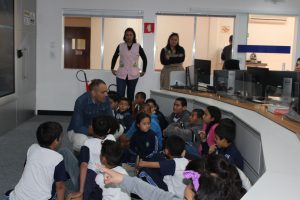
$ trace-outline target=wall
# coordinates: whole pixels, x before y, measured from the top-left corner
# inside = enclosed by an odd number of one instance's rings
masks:
[[[199,0],[185,0],[187,1],[175,0],[171,1],[167,0],[155,0],[151,1],[141,0],[122,0],[124,1],[112,0],[108,1],[102,0],[87,0],[83,1],[79,0],[37,0],[37,92],[37,101],[36,110],[62,110],[69,111],[73,109],[75,99],[84,91],[84,85],[75,79],[76,70],[67,69],[63,69],[62,64],[62,57],[63,53],[62,48],[62,16],[63,8],[82,9],[88,9],[92,12],[96,12],[96,9],[100,9],[128,11],[136,11],[140,10],[144,12],[144,22],[155,22],[156,18],[155,13],[159,12],[182,13],[203,13],[201,14],[211,13],[236,14],[235,27],[234,33],[236,44],[242,44],[246,44],[247,22],[247,12],[257,13],[291,14],[300,12],[300,1],[293,0],[283,3],[273,4],[269,2],[258,0],[249,1],[237,0],[228,0],[225,5],[223,0],[209,1],[211,0],[204,0],[199,3]],[[155,34],[144,34],[143,39],[143,46],[148,59],[148,66],[146,75],[139,80],[136,91],[144,90],[149,96],[149,89],[159,89],[159,73],[154,71],[154,44]],[[115,83],[115,77],[113,77],[110,71],[96,70],[91,70],[87,72],[88,79],[97,78],[101,78],[109,84]],[[236,54],[236,57],[244,62],[245,58],[245,54]],[[299,52],[299,46],[295,53]],[[237,49],[235,44],[234,50]]]

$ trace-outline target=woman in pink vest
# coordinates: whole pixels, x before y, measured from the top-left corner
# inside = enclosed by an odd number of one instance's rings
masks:
[[[133,102],[135,92],[135,88],[138,81],[139,77],[141,77],[145,74],[147,65],[147,59],[144,51],[142,47],[136,41],[136,35],[135,31],[131,28],[126,28],[123,39],[124,43],[119,44],[113,56],[111,66],[111,71],[116,77],[117,88],[117,92],[120,98],[125,96],[126,85],[127,87],[127,98]],[[141,56],[143,63],[143,68],[141,73],[138,64],[139,56]],[[118,70],[114,69],[119,55],[120,57]]]

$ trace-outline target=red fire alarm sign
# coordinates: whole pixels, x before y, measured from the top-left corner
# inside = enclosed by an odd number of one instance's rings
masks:
[[[144,33],[154,33],[154,23],[144,23]]]

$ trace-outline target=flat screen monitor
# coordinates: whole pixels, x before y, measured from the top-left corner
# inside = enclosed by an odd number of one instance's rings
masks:
[[[197,82],[208,84],[210,84],[210,80],[211,66],[211,61],[209,60],[195,59],[194,62],[194,81],[196,86],[199,83]]]
[[[246,81],[249,83],[253,83],[250,85],[252,86],[251,90],[255,89],[255,92],[251,92],[249,91],[247,92],[253,96],[257,96],[264,97],[265,95],[265,90],[267,83],[267,78],[269,74],[269,69],[267,68],[251,67],[247,67],[246,77]]]
[[[229,59],[231,60],[227,60],[224,62],[223,69],[226,70],[238,70],[240,69],[239,64],[239,60]]]

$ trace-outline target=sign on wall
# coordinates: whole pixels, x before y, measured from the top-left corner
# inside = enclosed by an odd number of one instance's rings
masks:
[[[154,23],[144,23],[144,33],[154,33]]]

